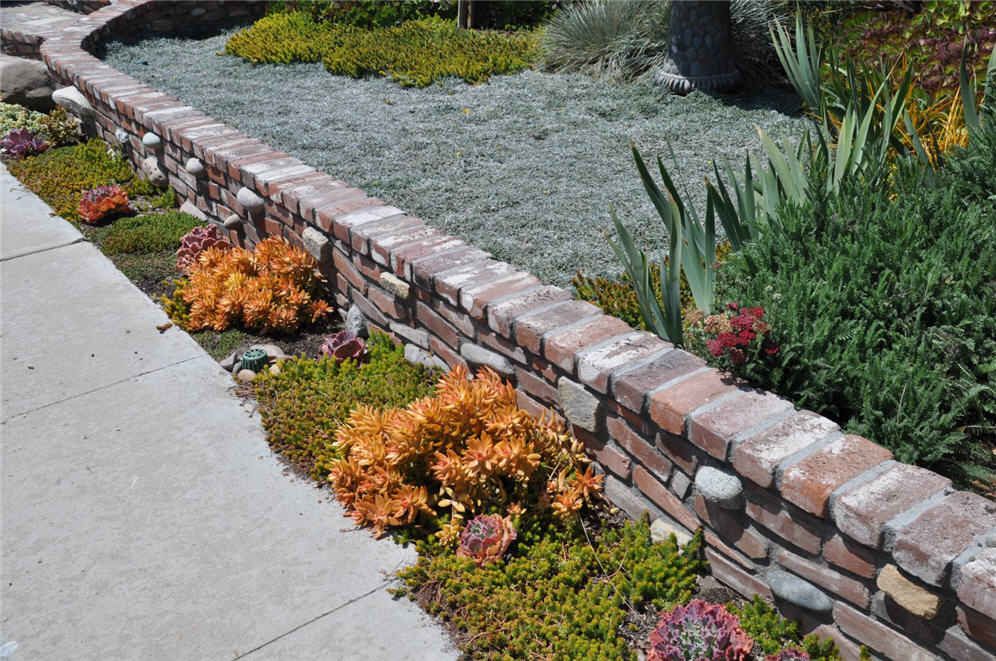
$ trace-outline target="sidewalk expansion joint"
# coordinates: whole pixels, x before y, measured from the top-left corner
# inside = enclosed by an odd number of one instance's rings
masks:
[[[0,262],[8,262],[20,258],[38,254],[71,246],[85,241],[84,237],[80,237],[67,243],[17,254],[6,257],[0,258]]]
[[[271,639],[244,653],[235,656],[231,661],[239,661],[284,638],[306,627],[327,616],[337,612],[376,593],[389,585],[393,581],[387,580],[365,593],[353,598],[338,606],[318,615],[303,623]]]
[[[177,366],[190,361],[202,358],[207,354],[194,356],[166,365],[138,373],[108,384],[103,385],[84,392],[79,393],[24,411],[19,412],[4,418],[0,421],[0,425],[5,424],[9,421],[50,407],[122,384],[129,382],[140,377]]]

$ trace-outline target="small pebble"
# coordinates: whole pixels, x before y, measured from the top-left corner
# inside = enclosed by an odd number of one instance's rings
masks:
[[[241,369],[236,375],[236,379],[241,382],[246,383],[253,381],[256,377],[256,372],[246,369]]]

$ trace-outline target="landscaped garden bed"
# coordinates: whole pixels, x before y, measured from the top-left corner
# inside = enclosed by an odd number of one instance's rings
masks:
[[[941,476],[891,462],[892,453],[772,396],[738,387],[690,356],[644,334],[623,334],[623,326],[521,275],[499,275],[496,285],[457,288],[414,265],[435,258],[432,247],[471,255],[471,249],[439,238],[383,256],[373,225],[409,222],[393,207],[338,212],[326,226],[301,205],[288,214],[280,185],[270,191],[267,172],[237,160],[215,182],[258,188],[292,237],[301,235],[297,212],[326,232],[304,237],[325,265],[335,264],[339,298],[363,305],[370,322],[406,340],[404,353],[373,334],[370,365],[400,378],[400,397],[370,389],[362,367],[349,361],[299,359],[253,381],[273,447],[321,480],[327,477],[356,521],[419,543],[420,562],[404,573],[406,593],[451,622],[469,655],[499,658],[506,649],[565,657],[629,655],[626,640],[663,655],[671,634],[724,626],[735,658],[801,645],[797,638],[766,643],[751,621],[785,627],[769,613],[742,614],[738,633],[725,611],[695,602],[676,610],[673,603],[687,601],[701,543],[716,575],[741,592],[770,595],[817,614],[806,626],[839,638],[848,657],[858,650],[837,628],[890,657],[938,644],[946,654],[979,649],[965,634],[985,642],[986,592],[958,576],[985,576],[969,547],[993,523],[989,501],[969,493],[950,494]],[[761,137],[766,162],[748,165],[764,195],[736,190],[740,169],[709,168],[711,185],[674,186],[660,167],[665,196],[646,169],[639,173],[671,241],[670,262],[656,268],[664,287],[649,293],[644,285],[654,280],[639,231],[633,246],[616,239],[630,281],[606,286],[631,319],[714,362],[803,403],[861,409],[842,422],[893,448],[898,458],[919,460],[985,492],[991,412],[991,309],[976,298],[991,285],[991,187],[978,163],[992,160],[984,108],[979,122],[965,113],[968,148],[963,152],[916,140],[936,129],[919,125],[894,140],[883,118],[898,97],[853,108],[841,78],[807,88],[798,68],[792,81],[817,120],[816,151],[788,151]],[[651,547],[646,523],[619,529],[597,494],[603,486],[631,512],[637,491],[690,530],[706,525],[679,550],[676,538]],[[475,340],[519,382],[515,392],[487,371],[468,384],[460,365]],[[432,391],[429,373],[408,366],[402,355],[416,347],[435,350],[458,368]],[[706,199],[726,230],[729,245],[713,254],[717,234],[689,214]],[[559,400],[578,440],[563,435],[556,421],[519,411]],[[921,607],[897,586],[941,604],[937,591],[959,601],[957,623],[949,609]],[[559,310],[592,331],[580,341],[552,320],[548,308]],[[840,159],[859,134],[879,159]],[[338,400],[326,413],[297,412],[296,401],[324,402],[333,392]],[[578,568],[565,574],[540,571],[524,555]],[[862,507],[897,507],[869,530]],[[597,457],[605,473],[597,476],[585,462],[578,439]],[[586,604],[603,627],[585,627],[575,617]],[[445,83],[417,94],[480,89]],[[618,237],[633,225],[632,213],[619,212]],[[584,270],[577,283],[589,286],[598,270]],[[656,365],[677,378],[660,380],[649,369]],[[961,522],[938,531],[936,516]],[[171,127],[151,124],[181,146]],[[826,105],[818,99],[828,88],[839,95]],[[901,493],[895,493],[897,476],[911,476]],[[355,387],[358,407],[341,406]],[[592,406],[589,420],[575,407],[595,400]],[[904,268],[906,256],[931,269]],[[518,608],[488,611],[512,598]],[[292,159],[276,158],[280,168],[297,168]],[[550,609],[556,604],[575,604],[570,613]],[[964,107],[974,109],[979,96],[973,91]],[[833,653],[810,648],[813,659]]]

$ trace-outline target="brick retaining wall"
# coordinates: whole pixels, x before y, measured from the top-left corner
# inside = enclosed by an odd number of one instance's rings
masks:
[[[860,643],[885,659],[996,659],[996,504],[976,494],[953,491],[949,480],[929,471],[893,461],[891,452],[861,437],[843,434],[834,422],[722,375],[699,359],[646,332],[636,331],[595,307],[510,266],[333,177],[315,169],[111,68],[88,53],[104,38],[138,29],[164,31],[260,11],[260,4],[122,0],[93,13],[36,48],[57,80],[76,86],[93,105],[101,137],[123,147],[137,165],[154,158],[182,199],[192,202],[213,222],[224,223],[233,242],[250,245],[267,235],[279,235],[315,254],[341,308],[355,304],[370,323],[405,343],[409,357],[492,367],[516,383],[521,405],[532,412],[548,406],[566,418],[605,471],[608,498],[634,517],[646,510],[687,531],[704,528],[712,573],[744,595],[761,594],[813,630],[836,639],[846,659],[857,658]],[[31,35],[18,35],[18,43],[33,44]],[[5,30],[5,44],[16,35]]]

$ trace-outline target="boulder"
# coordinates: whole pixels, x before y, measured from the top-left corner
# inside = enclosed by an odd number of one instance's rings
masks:
[[[344,323],[344,329],[353,333],[359,337],[368,337],[368,328],[366,319],[359,307],[354,304],[349,309],[346,315]]]
[[[168,183],[168,176],[160,165],[156,157],[150,156],[142,161],[141,168],[147,179],[155,186],[166,186]]]
[[[52,97],[54,87],[48,75],[48,70],[43,62],[6,55],[0,55],[0,100],[7,103],[16,103],[37,111],[48,112],[55,107]]]
[[[76,88],[71,86],[62,88],[55,90],[52,94],[52,99],[54,103],[65,108],[68,114],[72,115],[82,120],[92,119],[94,116],[94,109],[80,91]]]

